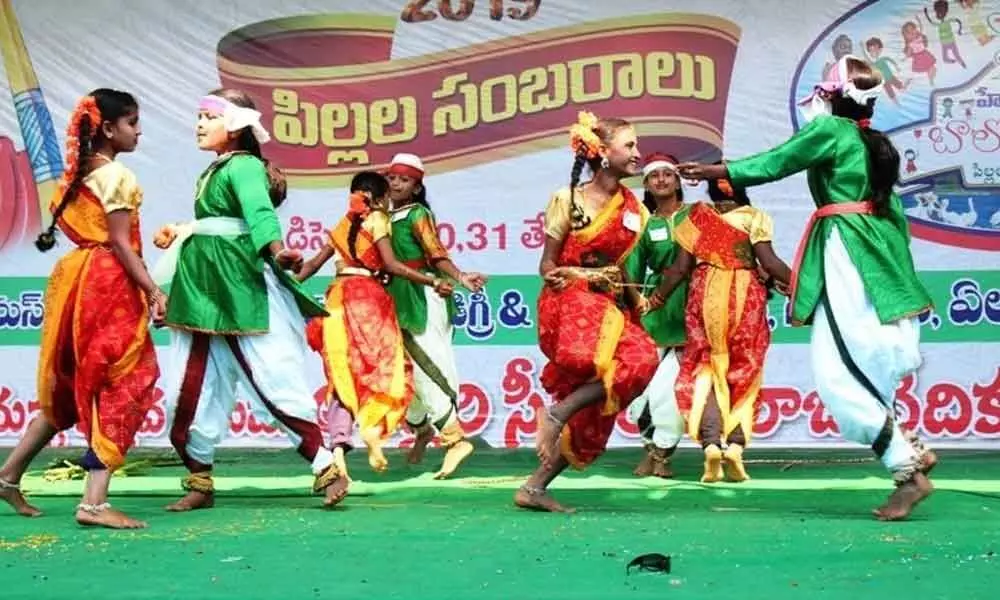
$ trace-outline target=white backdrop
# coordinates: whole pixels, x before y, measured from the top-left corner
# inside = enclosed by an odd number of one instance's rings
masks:
[[[37,230],[38,191],[56,173],[67,117],[77,97],[98,86],[131,90],[140,99],[143,134],[138,151],[120,158],[135,171],[146,193],[142,216],[146,241],[160,224],[190,219],[194,181],[212,157],[196,150],[193,134],[198,98],[223,83],[251,91],[277,137],[265,152],[291,175],[290,199],[281,210],[289,245],[309,249],[345,209],[344,179],[367,161],[376,167],[397,151],[415,151],[426,158],[430,199],[459,266],[493,276],[484,298],[459,298],[465,308],[456,337],[465,427],[497,447],[531,443],[534,432],[532,407],[544,400],[536,376],[544,363],[535,343],[539,214],[552,191],[567,182],[571,160],[564,134],[579,109],[629,118],[639,125],[642,152],[668,151],[686,158],[740,157],[785,140],[799,124],[791,99],[804,95],[834,56],[834,44],[862,54],[869,39],[877,36],[906,86],[895,103],[883,98],[874,125],[888,131],[905,157],[902,193],[912,222],[916,263],[938,306],[923,331],[925,366],[899,390],[899,410],[917,429],[944,444],[996,447],[1000,428],[1000,271],[1000,199],[997,194],[1000,101],[996,81],[1000,1],[980,2],[973,13],[952,2],[949,16],[964,64],[944,63],[936,25],[929,25],[923,2],[904,0],[859,3],[706,0],[697,4],[644,0],[581,3],[569,0],[446,2],[303,0],[261,4],[226,0],[116,1],[0,0],[6,100],[0,103],[0,445],[14,444],[35,409],[34,376],[45,278],[65,244],[44,255],[29,246]],[[816,399],[808,361],[808,329],[790,329],[776,299],[774,341],[766,368],[766,389],[757,428],[759,444],[807,445],[839,442]],[[802,175],[750,191],[752,201],[775,217],[777,252],[790,259],[812,205]],[[230,444],[251,446],[285,443],[243,405],[234,414]],[[142,445],[167,445],[164,409],[157,405],[140,436]],[[920,25],[935,63],[934,79],[905,53],[920,44],[907,22]],[[403,15],[412,3],[437,16],[419,23]],[[623,420],[613,443],[635,443],[634,431]],[[318,360],[309,356],[310,376],[318,392],[324,384]],[[312,284],[319,295],[329,280],[323,277]],[[703,198],[702,189],[688,189],[688,199]],[[75,431],[57,443],[80,443]]]

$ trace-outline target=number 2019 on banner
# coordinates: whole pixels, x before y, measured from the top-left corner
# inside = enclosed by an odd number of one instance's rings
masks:
[[[416,23],[430,21],[436,19],[439,13],[445,19],[451,21],[465,21],[473,13],[476,0],[437,0],[437,13],[431,7],[433,0],[410,0],[401,12],[401,20],[408,23]],[[490,19],[498,21],[503,19],[505,13],[509,19],[524,21],[530,19],[536,14],[540,6],[542,0],[488,0]]]

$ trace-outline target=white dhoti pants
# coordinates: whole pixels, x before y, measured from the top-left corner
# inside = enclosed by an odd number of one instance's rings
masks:
[[[904,437],[895,421],[894,404],[895,392],[901,380],[920,366],[919,325],[916,318],[902,319],[889,324],[882,324],[866,292],[861,278],[844,245],[838,230],[834,228],[825,246],[824,265],[824,286],[827,302],[820,301],[815,313],[811,345],[812,363],[820,399],[836,421],[843,438],[870,446],[879,442],[876,450],[885,466],[893,473],[912,471],[917,459],[916,451]]]
[[[412,353],[415,394],[408,408],[406,419],[411,426],[421,426],[428,420],[440,430],[457,420],[456,405],[460,385],[453,346],[453,326],[449,319],[446,300],[433,291],[431,287],[424,287],[427,304],[427,323],[424,333],[413,334],[413,340],[428,360],[439,372],[442,378],[450,389],[443,389],[426,371]]]
[[[677,447],[685,430],[685,421],[678,408],[674,388],[680,367],[677,349],[668,348],[662,351],[663,357],[652,379],[643,393],[630,404],[627,410],[627,419],[640,427],[640,435],[645,443],[651,443],[662,450]]]
[[[172,443],[190,469],[212,465],[216,447],[227,434],[239,387],[247,394],[255,413],[267,413],[311,464],[313,474],[321,474],[332,462],[332,454],[323,445],[322,433],[317,422],[317,403],[309,389],[304,366],[307,349],[304,320],[290,291],[282,286],[270,267],[265,267],[264,276],[269,302],[269,331],[259,335],[222,335],[173,330],[170,351],[170,365],[166,385],[166,401],[170,415]]]

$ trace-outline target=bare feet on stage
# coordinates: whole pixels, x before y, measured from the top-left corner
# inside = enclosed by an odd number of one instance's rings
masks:
[[[723,477],[722,460],[722,453],[719,447],[713,444],[706,447],[704,450],[705,457],[704,462],[704,472],[700,481],[703,483],[713,483],[722,481]]]
[[[342,474],[339,478],[327,487],[325,491],[324,508],[332,508],[336,506],[348,496],[349,487],[351,482],[346,474]]]
[[[725,471],[726,479],[731,482],[742,482],[751,479],[746,471],[743,459],[743,446],[736,444],[730,444],[727,448],[723,456],[723,466]]]
[[[75,518],[78,524],[88,527],[102,527],[112,529],[142,529],[147,527],[147,522],[136,520],[113,508],[107,503],[94,505],[82,504],[78,506]]]
[[[669,457],[665,456],[665,451],[656,447],[648,448],[644,457],[637,466],[633,472],[635,476],[644,477],[653,476],[666,479],[674,478],[674,474],[671,468]]]
[[[873,516],[882,521],[897,521],[906,519],[917,505],[933,492],[933,485],[923,472],[917,471],[910,480],[898,486],[883,506],[873,510]]]
[[[574,513],[575,509],[563,505],[558,502],[544,489],[525,485],[518,489],[514,497],[514,504],[520,508],[531,510],[547,512],[568,513]]]
[[[8,481],[4,479],[0,479],[0,499],[8,503],[19,515],[27,517],[36,517],[42,514],[41,510],[28,503],[21,492],[19,484]]]
[[[558,444],[563,425],[557,418],[553,417],[547,408],[542,408],[539,412],[537,419],[536,452],[543,465],[548,465],[553,463],[558,455]]]
[[[206,509],[214,507],[214,493],[208,493],[195,490],[190,490],[182,499],[165,507],[167,511],[174,512],[184,512],[201,509]]]
[[[371,467],[375,472],[382,473],[388,471],[388,461],[383,453],[382,446],[383,442],[381,429],[377,426],[361,431],[361,437],[368,449],[368,461]]]
[[[416,429],[416,436],[414,442],[414,446],[408,451],[407,459],[409,464],[418,464],[422,462],[427,447],[434,437],[434,428],[428,425]]]
[[[346,460],[346,454],[344,448],[339,446],[333,449],[333,463],[340,473],[342,477],[346,479],[349,483],[352,481],[349,475]]]
[[[461,440],[447,449],[442,466],[438,473],[433,478],[437,480],[442,480],[451,476],[464,460],[470,456],[474,451],[474,447],[468,440]]]

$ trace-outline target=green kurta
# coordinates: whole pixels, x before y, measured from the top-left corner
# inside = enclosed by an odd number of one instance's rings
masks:
[[[885,324],[922,313],[931,306],[930,296],[917,277],[911,253],[909,228],[898,195],[892,193],[889,218],[881,218],[859,214],[836,215],[818,219],[810,232],[800,269],[792,314],[793,324],[809,324],[824,290],[824,247],[833,227],[837,227],[848,253],[862,280],[881,322]],[[809,123],[782,145],[751,157],[727,162],[729,177],[735,186],[753,186],[778,180],[806,169],[810,192],[817,207],[868,200],[871,195],[868,173],[868,152],[855,121],[837,116],[820,116]]]
[[[673,263],[677,256],[680,247],[673,238],[674,227],[684,220],[690,210],[691,204],[682,205],[678,211],[669,217],[651,215],[640,240],[625,262],[625,269],[631,282],[644,282],[646,291],[653,290],[663,281],[663,271]],[[643,326],[659,347],[671,347],[682,346],[685,342],[685,311],[687,299],[687,281],[683,281],[673,292],[662,307],[648,313],[640,319]]]
[[[399,260],[409,266],[434,277],[447,277],[433,266],[434,260],[448,257],[448,253],[441,245],[437,237],[436,224],[433,214],[427,207],[419,204],[412,204],[391,211],[392,227],[391,241],[394,253]],[[427,328],[427,304],[425,286],[401,277],[393,277],[387,288],[395,303],[397,315],[401,328],[415,334],[422,334]],[[448,317],[453,320],[455,313],[454,298],[448,298]]]
[[[199,178],[195,204],[195,218],[220,217],[240,218],[246,221],[250,234],[231,236],[192,235],[184,242],[170,289],[166,322],[170,327],[216,334],[260,334],[269,331],[268,298],[263,272],[265,261],[260,252],[271,243],[282,239],[281,227],[268,193],[269,185],[265,167],[259,159],[246,153],[234,153],[214,164]],[[293,293],[300,310],[305,317],[326,316],[326,312],[286,271],[274,266],[279,281]]]

